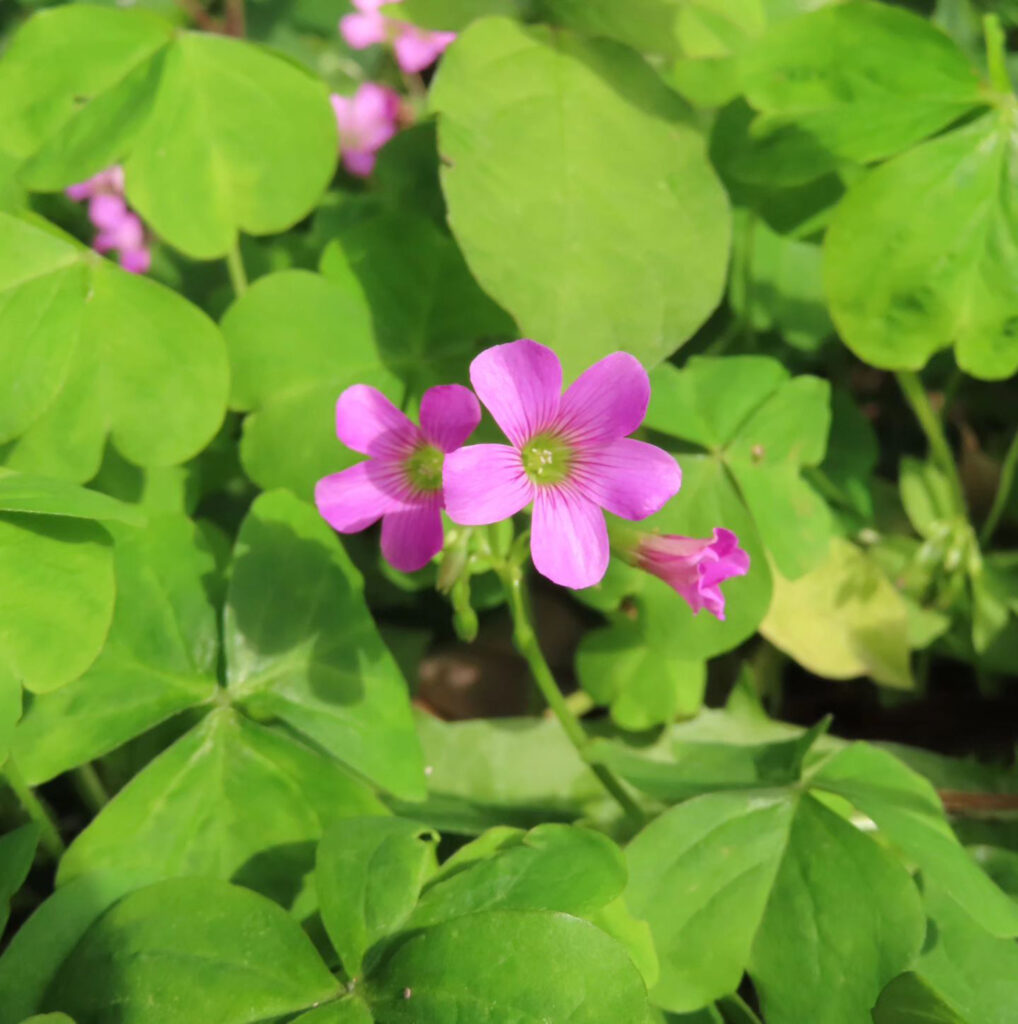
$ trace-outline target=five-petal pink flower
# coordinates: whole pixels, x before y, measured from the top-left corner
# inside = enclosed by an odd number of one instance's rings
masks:
[[[627,557],[634,564],[660,578],[686,600],[695,614],[704,608],[721,621],[725,619],[725,599],[719,585],[728,578],[745,575],[750,567],[750,556],[740,548],[736,535],[727,529],[715,528],[712,539],[701,539],[672,535],[642,534]]]
[[[380,8],[400,0],[353,0],[354,11],[340,19],[340,32],[347,43],[354,49],[363,49],[369,46],[388,42],[392,44],[397,63],[402,70],[408,73],[420,72],[432,64],[457,36],[454,32],[431,31],[389,17],[381,12]]]
[[[628,520],[640,520],[658,511],[678,492],[682,477],[675,459],[659,447],[627,437],[641,425],[651,396],[647,373],[636,358],[621,351],[608,356],[584,372],[563,394],[561,362],[552,350],[526,338],[490,348],[475,358],[470,369],[472,386],[512,445],[484,444],[460,448],[447,456],[443,475],[447,513],[461,525],[486,525],[508,518],[533,502],[531,552],[536,569],[555,583],[577,589],[592,586],[602,580],[609,561],[609,539],[602,509]]]
[[[382,518],[381,547],[387,561],[402,572],[414,572],[428,563],[442,548],[443,460],[463,444],[476,427],[482,414],[477,399],[467,388],[455,384],[433,387],[424,393],[420,407],[420,428],[375,388],[359,383],[344,391],[336,404],[337,437],[353,450],[368,456],[368,460],[318,481],[314,497],[320,513],[339,533],[359,532]]]
[[[151,253],[143,224],[138,216],[129,209],[124,198],[124,178],[122,168],[114,166],[95,175],[86,181],[69,186],[66,190],[68,197],[76,201],[89,201],[89,218],[97,229],[92,248],[101,253],[117,250],[122,268],[133,273],[146,273],[151,265]]]
[[[361,84],[353,96],[330,95],[330,99],[337,120],[343,164],[350,173],[362,177],[368,177],[374,168],[378,151],[397,133],[400,111],[400,98],[398,93],[384,86],[369,82]]]

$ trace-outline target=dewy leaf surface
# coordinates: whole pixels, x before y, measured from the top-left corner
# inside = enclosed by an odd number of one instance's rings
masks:
[[[423,762],[411,715],[406,682],[378,632],[362,594],[362,580],[333,533],[313,508],[284,492],[272,492],[257,498],[240,530],[229,587],[225,626],[229,686],[234,699],[256,716],[279,719],[395,795],[410,800],[424,797]]]
[[[1005,379],[1018,369],[1018,226],[1015,177],[1015,106],[1008,105],[905,153],[858,180],[838,206],[825,241],[825,285],[832,316],[845,343],[863,360],[883,369],[920,369],[937,350],[953,345],[960,369],[985,380]]]
[[[91,927],[62,968],[46,997],[46,1008],[64,1008],[80,1024],[106,1024],[114,1013],[121,1024],[181,1024],[185,1021],[215,1020],[223,1024],[252,1024],[302,1009],[339,994],[339,982],[330,974],[300,926],[282,908],[253,892],[215,880],[191,878],[162,882],[126,896]]]
[[[167,22],[85,7],[54,12],[26,26],[27,43],[16,45],[0,79],[0,90],[16,86],[26,93],[10,114],[16,125],[27,121],[40,146],[22,171],[29,188],[51,192],[85,179],[112,163],[123,163],[128,199],[155,232],[194,259],[222,257],[234,244],[239,230],[258,235],[284,231],[306,215],[324,190],[334,170],[337,153],[336,127],[324,84],[291,63],[246,42],[219,35],[174,31]],[[85,16],[95,20],[83,33],[106,56],[107,68],[93,68],[93,58],[70,57],[63,72],[33,70],[28,64],[40,61],[45,67],[64,57],[65,36],[77,30]],[[38,107],[52,112],[41,125],[31,112]]]
[[[60,863],[59,880],[61,885],[86,873],[109,867],[122,869],[143,866],[164,876],[199,875],[246,880],[284,901],[312,862],[312,843],[320,837],[324,824],[343,816],[385,813],[368,788],[329,760],[285,735],[255,724],[228,709],[218,709],[159,756],[129,782],[77,838]]]
[[[725,196],[705,156],[703,139],[684,121],[683,107],[635,53],[615,44],[491,18],[473,23],[446,54],[431,91],[432,108],[438,112],[442,178],[452,229],[478,282],[515,318],[523,333],[553,347],[562,358],[568,378],[608,352],[626,348],[647,364],[658,362],[685,342],[719,302],[728,253],[731,220]]]
[[[11,442],[2,455],[11,468],[76,481],[91,479],[99,468],[107,436],[126,459],[140,465],[172,465],[193,456],[209,442],[221,423],[225,409],[228,371],[221,335],[206,315],[175,293],[148,278],[125,273],[68,238],[36,224],[0,213],[0,369],[0,443]]]
[[[215,560],[194,524],[182,516],[154,517],[146,530],[119,530],[114,552],[117,595],[114,616],[107,643],[97,661],[82,677],[52,693],[35,698],[19,724],[14,743],[19,766],[29,784],[37,784],[108,752],[182,710],[214,699],[219,642],[216,615],[202,579],[215,573]]]
[[[230,356],[232,376],[230,405],[247,413],[240,455],[247,473],[264,488],[286,486],[299,495],[310,499],[317,479],[350,466],[362,458],[337,441],[335,429],[335,403],[341,391],[357,382],[376,386],[398,403],[404,390],[396,375],[385,367],[385,356],[375,338],[371,313],[362,288],[347,267],[342,275],[333,268],[332,279],[300,270],[283,271],[260,278],[225,314],[222,325]]]
[[[588,922],[562,914],[542,912],[492,911],[474,914],[408,935],[379,965],[368,980],[368,998],[376,1018],[389,1024],[447,1024],[455,1020],[501,1024],[649,1024],[649,1009],[643,981],[622,946]]]

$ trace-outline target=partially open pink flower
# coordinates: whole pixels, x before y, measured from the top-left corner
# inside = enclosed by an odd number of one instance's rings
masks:
[[[402,70],[409,73],[420,72],[432,64],[456,37],[456,33],[426,30],[384,15],[379,10],[388,3],[396,3],[400,0],[353,0],[354,11],[340,19],[340,32],[347,43],[354,49],[363,49],[369,46],[387,42],[392,44],[397,63]]]
[[[531,550],[535,568],[555,583],[576,589],[594,585],[603,578],[609,559],[609,541],[602,509],[629,520],[639,520],[656,512],[679,490],[682,476],[674,457],[653,445],[626,437],[640,426],[650,401],[649,376],[637,359],[627,353],[615,352],[588,369],[562,395],[562,369],[553,350],[526,339],[486,349],[470,365],[474,389],[512,444],[487,444],[465,447],[446,458],[444,477],[447,510],[452,520],[464,525],[490,524],[508,518],[533,502]]]
[[[128,207],[124,199],[124,177],[122,168],[115,166],[101,172],[84,182],[70,186],[65,190],[68,197],[76,201],[89,201],[89,219],[98,230],[93,242],[94,250],[101,253],[117,250],[121,267],[131,273],[145,273],[151,266],[151,254],[142,221]]]
[[[336,404],[337,437],[353,450],[369,456],[368,460],[318,481],[314,497],[320,513],[339,533],[359,532],[382,518],[381,546],[384,557],[398,570],[410,573],[423,567],[442,548],[443,460],[465,442],[480,421],[481,411],[477,400],[468,389],[459,385],[435,386],[424,393],[420,408],[420,429],[376,388],[359,384],[345,390]]]
[[[363,177],[369,176],[374,168],[378,150],[396,134],[400,110],[400,97],[395,91],[374,83],[363,83],[352,97],[333,94],[330,98],[337,119],[343,163],[349,173]]]
[[[749,555],[740,548],[736,534],[726,529],[716,528],[711,539],[700,539],[671,535],[642,534],[626,556],[632,563],[662,579],[687,601],[695,614],[704,608],[720,620],[725,620],[725,599],[719,585],[728,578],[745,575],[750,567]]]

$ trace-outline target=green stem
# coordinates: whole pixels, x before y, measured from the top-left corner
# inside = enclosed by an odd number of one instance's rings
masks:
[[[1018,468],[1018,431],[1016,431],[1003,461],[997,488],[991,508],[979,534],[980,547],[986,549],[1001,518],[1014,485],[1016,472]]]
[[[762,1024],[761,1020],[738,994],[733,993],[718,1000],[717,1005],[727,1024]]]
[[[97,813],[109,802],[109,796],[93,764],[87,763],[74,770],[75,784],[79,794],[93,813]]]
[[[235,296],[239,297],[245,293],[248,286],[248,282],[242,259],[238,237],[227,252],[225,258],[230,281]]]
[[[51,812],[24,780],[14,762],[13,758],[9,758],[3,770],[5,779],[29,818],[39,826],[41,846],[55,859],[60,859],[66,848]]]
[[[929,401],[928,395],[918,376],[913,371],[898,371],[896,376],[900,389],[910,406],[927,438],[932,457],[940,466],[948,481],[958,514],[966,516],[966,505],[963,488],[955,460],[941,422]]]
[[[998,16],[994,14],[985,14],[983,20],[983,27],[987,64],[991,84],[1000,92],[1008,94],[1012,92],[1012,85],[1006,64],[1006,37]]]
[[[523,574],[518,566],[504,565],[498,568],[507,594],[514,628],[514,644],[527,662],[539,690],[581,758],[586,762],[607,792],[612,796],[635,825],[642,826],[645,821],[644,813],[622,784],[608,768],[591,761],[589,754],[589,737],[559,688],[539,646],[523,586]]]

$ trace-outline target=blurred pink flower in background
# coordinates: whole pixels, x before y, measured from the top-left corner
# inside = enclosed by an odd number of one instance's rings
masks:
[[[725,620],[725,600],[719,585],[726,579],[747,574],[750,564],[749,555],[739,547],[737,536],[727,529],[715,528],[712,539],[698,539],[673,535],[641,534],[626,556],[634,565],[659,577],[685,599],[695,613],[705,608],[719,620]]]
[[[386,0],[352,0],[356,10],[340,19],[340,32],[347,43],[354,49],[363,49],[369,46],[384,43],[391,43],[399,66],[404,72],[413,73],[422,71],[433,63],[456,37],[454,32],[429,31],[387,16],[379,9],[386,5]]]
[[[527,339],[488,348],[474,359],[469,372],[474,390],[512,444],[474,444],[451,453],[445,461],[444,483],[448,515],[457,523],[470,526],[490,524],[508,518],[533,502],[531,553],[536,570],[554,582],[575,589],[593,586],[603,578],[609,562],[609,538],[602,509],[628,520],[640,520],[660,510],[679,490],[682,475],[674,457],[656,446],[628,437],[643,421],[651,395],[648,374],[636,357],[617,351],[590,367],[562,394],[562,367],[553,350]]]
[[[151,253],[143,224],[138,216],[129,209],[124,198],[124,179],[122,167],[115,166],[98,173],[86,181],[69,186],[66,190],[67,196],[75,201],[88,201],[89,218],[98,231],[93,241],[93,248],[100,253],[117,251],[121,268],[132,273],[146,273],[151,267]]]
[[[320,514],[340,533],[357,533],[382,518],[381,547],[386,561],[403,572],[413,572],[425,566],[442,548],[443,464],[447,454],[463,444],[479,423],[482,414],[476,397],[466,388],[456,384],[430,387],[421,398],[419,428],[376,388],[358,383],[343,391],[336,405],[336,432],[341,442],[370,459],[317,481],[315,499]]]
[[[361,84],[353,96],[343,96],[336,94],[330,96],[338,127],[343,164],[350,173],[362,177],[368,177],[374,169],[378,150],[397,133],[401,101],[398,93],[384,86],[369,82]]]

